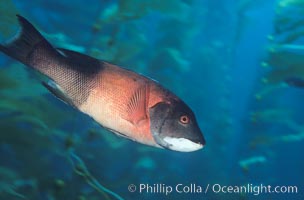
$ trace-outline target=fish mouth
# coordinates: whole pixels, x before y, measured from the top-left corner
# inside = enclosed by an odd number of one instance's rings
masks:
[[[199,142],[195,142],[185,138],[184,138],[166,137],[165,137],[161,140],[163,141],[162,144],[166,143],[164,144],[166,145],[160,145],[168,149],[181,152],[191,152],[199,150],[203,148],[204,147],[204,143]]]

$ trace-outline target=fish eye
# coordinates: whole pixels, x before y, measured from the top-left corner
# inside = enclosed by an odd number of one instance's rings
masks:
[[[179,120],[182,124],[188,124],[190,121],[189,117],[186,115],[182,115]]]

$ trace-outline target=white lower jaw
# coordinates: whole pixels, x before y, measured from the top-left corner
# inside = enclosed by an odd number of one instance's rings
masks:
[[[169,137],[165,137],[163,140],[169,145],[168,148],[172,150],[183,152],[190,152],[198,150],[204,147],[203,146],[202,144],[195,143],[190,140],[183,138],[177,138]]]

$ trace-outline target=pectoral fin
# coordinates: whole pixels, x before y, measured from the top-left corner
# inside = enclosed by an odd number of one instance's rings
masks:
[[[147,119],[147,107],[149,91],[149,87],[145,84],[142,85],[144,86],[139,87],[133,94],[130,99],[126,107],[126,115],[125,119],[132,123],[133,125],[137,124],[141,121]]]

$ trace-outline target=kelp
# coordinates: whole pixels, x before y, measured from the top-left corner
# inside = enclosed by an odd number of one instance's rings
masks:
[[[290,143],[303,142],[304,138],[304,127],[302,127],[299,125],[297,125],[297,130],[293,130],[292,133],[285,133],[278,135],[275,137],[271,136],[267,134],[254,137],[250,142],[249,145],[251,149],[254,149],[258,147],[265,146],[269,147],[271,145],[285,145],[288,143]]]
[[[0,69],[0,82],[1,88],[0,95],[1,99],[0,104],[1,112],[21,113],[20,114],[11,118],[12,119],[23,121],[24,120],[41,120],[36,123],[45,128],[45,129],[50,128],[51,129],[59,126],[66,122],[66,119],[70,119],[73,114],[73,109],[66,107],[67,110],[71,110],[71,113],[64,112],[60,107],[65,107],[64,103],[57,102],[53,96],[44,88],[39,80],[38,75],[34,78],[35,75],[29,73],[29,70],[25,70],[25,67],[19,64],[13,64],[13,65]],[[48,108],[48,112],[46,116],[44,108]],[[53,98],[56,101],[49,101]],[[21,117],[24,119],[17,119]]]
[[[0,198],[3,199],[10,199],[14,197],[18,199],[26,199],[28,198],[19,192],[17,191],[23,187],[28,187],[28,186],[32,187],[36,187],[35,182],[32,180],[21,180],[18,173],[17,172],[9,168],[3,167],[0,166]]]
[[[106,194],[106,193],[114,197],[118,200],[123,200],[123,198],[117,194],[108,189],[102,185],[100,183],[89,171],[87,167],[83,161],[80,157],[76,155],[73,149],[69,149],[68,152],[68,158],[76,174],[80,175],[79,176],[83,177],[88,184],[99,192],[104,196],[104,199],[109,199],[109,198]]]
[[[163,48],[155,54],[155,57],[151,60],[150,64],[150,68],[157,71],[163,69],[168,66],[171,66],[171,69],[175,71],[181,72],[185,72],[189,70],[189,62],[186,60],[182,58],[184,57],[180,54],[182,53],[176,49],[170,48]]]
[[[258,164],[264,164],[267,160],[265,156],[262,156],[258,155],[260,156],[255,156],[244,159],[239,161],[239,164],[241,168],[245,171],[247,171],[251,168],[250,167],[254,166]]]
[[[268,55],[265,62],[269,69],[265,76],[266,84],[277,84],[284,81],[288,78],[293,77],[304,77],[304,70],[302,66],[304,65],[304,61],[303,57],[304,53],[304,48],[300,41],[304,36],[304,30],[303,26],[304,22],[303,18],[304,10],[304,4],[302,0],[280,0],[277,5],[274,26],[274,33],[269,37],[270,43],[268,50]]]
[[[292,117],[292,110],[291,110],[287,108],[266,108],[268,109],[264,109],[252,112],[250,115],[252,121],[255,122],[274,123],[278,124],[279,123],[288,123],[285,121],[289,121]]]
[[[262,69],[261,71],[264,75],[259,86],[259,91],[254,95],[257,101],[256,103],[261,106],[270,102],[276,102],[283,98],[289,91],[290,87],[295,87],[301,83],[297,83],[304,78],[304,61],[303,57],[304,53],[304,48],[300,41],[304,38],[303,21],[304,5],[302,0],[279,0],[276,5],[273,35],[268,36],[269,42],[267,49],[265,60],[261,64]],[[251,113],[251,119],[253,123],[259,123],[279,124],[285,126],[287,130],[294,132],[299,132],[299,126],[294,117],[290,112],[293,108],[291,107],[287,110],[275,105],[270,108],[266,108],[264,107]]]
[[[48,93],[41,85],[39,81],[40,76],[36,73],[28,68],[19,63],[15,62],[4,67],[0,68],[0,90],[1,88],[0,94],[1,96],[18,97],[24,97],[39,96]]]
[[[12,0],[1,0],[0,3],[0,28],[1,26],[0,33],[0,40],[3,40],[13,36],[16,32],[18,26],[17,25],[17,21],[15,16],[18,12],[19,13],[14,4]]]
[[[134,70],[138,70],[142,72],[149,71],[154,71],[158,68],[165,70],[171,68],[179,70],[183,72],[188,70],[189,64],[183,54],[183,47],[187,40],[192,38],[197,31],[194,27],[194,23],[190,23],[191,14],[189,5],[191,2],[186,3],[182,1],[152,1],[124,0],[109,4],[102,9],[99,16],[92,26],[92,46],[88,48],[89,54],[108,61],[129,66]],[[152,46],[153,42],[147,40],[149,32],[143,31],[143,26],[148,26],[141,22],[145,17],[149,17],[150,14],[164,16],[156,19],[160,25],[155,31],[161,33],[161,38]],[[170,62],[160,62],[163,57],[159,52],[164,52],[168,54]],[[142,61],[143,54],[145,57],[145,62]],[[173,32],[179,31],[179,35]],[[155,49],[153,52],[150,48]],[[187,29],[183,28],[187,25]],[[169,40],[170,44],[167,43]]]
[[[123,21],[133,19],[131,20],[143,18],[151,12],[157,11],[165,14],[169,16],[169,17],[182,18],[184,17],[190,6],[182,1],[166,0],[168,1],[156,0],[141,1],[139,0],[119,0],[117,4],[112,4],[100,14],[98,23],[107,23],[115,21]],[[97,24],[94,26],[98,26]]]

